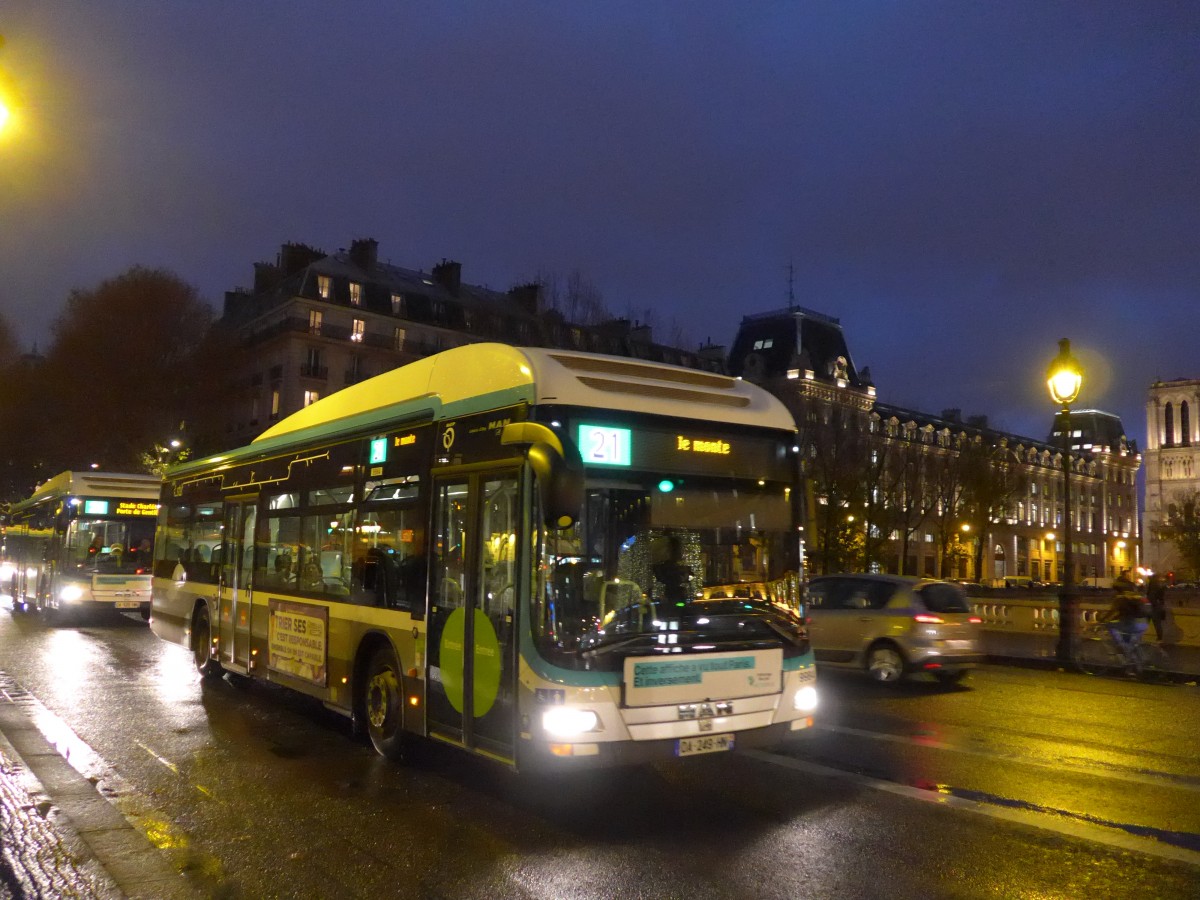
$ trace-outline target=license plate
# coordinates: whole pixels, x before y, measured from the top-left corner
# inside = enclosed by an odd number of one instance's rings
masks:
[[[732,750],[734,746],[734,734],[715,734],[679,739],[677,743],[677,756],[684,756]]]
[[[117,609],[135,609],[140,607],[141,603],[138,601],[116,601],[113,606]]]

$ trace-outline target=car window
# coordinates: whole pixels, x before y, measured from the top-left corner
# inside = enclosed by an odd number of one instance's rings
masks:
[[[876,609],[881,609],[887,605],[898,589],[898,585],[885,581],[866,582],[869,608]]]
[[[884,608],[895,593],[896,585],[889,582],[854,578],[829,578],[810,583],[808,590],[809,606],[813,609],[836,609],[863,610]]]
[[[971,612],[971,608],[965,593],[960,586],[944,583],[925,585],[918,593],[925,607],[931,612],[946,613]]]
[[[831,584],[828,582],[814,582],[809,584],[806,593],[807,602],[810,609],[828,609],[832,607],[831,592]]]

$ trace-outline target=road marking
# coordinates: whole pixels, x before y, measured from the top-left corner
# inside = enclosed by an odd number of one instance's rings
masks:
[[[819,730],[867,739],[933,749],[1060,771],[1065,769],[1092,776],[1200,793],[1200,783],[1190,778],[1177,778],[1163,773],[1141,772],[1124,769],[1109,769],[1067,760],[1044,761],[992,750],[983,750],[925,737],[918,737],[871,731],[838,725],[821,724],[814,727]]]
[[[1200,853],[1139,834],[1155,831],[1144,827],[1092,820],[1068,812],[1044,807],[1010,806],[955,795],[952,788],[941,786],[936,790],[917,788],[760,750],[745,750],[743,754],[767,763],[813,775],[836,778],[861,787],[887,792],[907,798],[970,812],[1116,848],[1172,860],[1200,868]],[[1000,803],[1004,798],[994,798]]]
[[[140,741],[134,743],[142,749],[153,758],[170,770],[173,774],[180,775],[179,770],[176,765],[165,758]]]

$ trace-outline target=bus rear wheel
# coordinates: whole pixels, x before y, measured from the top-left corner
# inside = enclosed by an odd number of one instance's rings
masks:
[[[206,606],[200,606],[195,613],[192,634],[192,648],[195,667],[202,678],[211,680],[220,676],[222,671],[221,663],[213,655],[213,645],[212,632],[209,614]]]
[[[363,701],[367,731],[373,746],[379,754],[394,762],[402,761],[405,757],[406,745],[403,727],[403,699],[402,678],[396,656],[390,646],[381,646],[372,653],[366,673]]]

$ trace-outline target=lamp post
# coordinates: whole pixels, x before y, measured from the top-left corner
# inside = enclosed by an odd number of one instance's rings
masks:
[[[1061,407],[1062,418],[1064,487],[1063,498],[1064,571],[1059,594],[1059,633],[1056,655],[1060,662],[1070,666],[1073,662],[1072,646],[1075,627],[1075,600],[1073,588],[1073,528],[1071,508],[1070,458],[1071,448],[1070,404],[1077,398],[1082,384],[1082,370],[1070,351],[1070,341],[1064,338],[1059,341],[1059,352],[1052,362],[1047,373],[1047,382],[1052,400]]]

